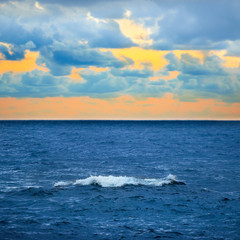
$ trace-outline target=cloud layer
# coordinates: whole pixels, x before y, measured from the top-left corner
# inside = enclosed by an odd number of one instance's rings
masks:
[[[0,98],[23,98],[88,97],[101,100],[119,99],[123,96],[131,96],[135,99],[161,98],[169,94],[177,101],[195,103],[209,99],[228,104],[240,103],[240,33],[238,29],[240,28],[239,1],[216,0],[210,1],[200,0],[190,1],[176,0],[150,1],[146,0],[134,1],[107,0],[97,1],[81,1],[73,0],[65,1],[27,0],[17,1],[0,0]]]

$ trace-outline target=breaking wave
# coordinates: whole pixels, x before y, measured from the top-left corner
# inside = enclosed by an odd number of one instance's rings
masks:
[[[72,185],[79,185],[83,186],[92,185],[97,185],[103,187],[122,187],[127,185],[131,185],[154,186],[160,186],[172,184],[182,184],[184,185],[186,183],[177,180],[177,177],[171,174],[170,174],[165,178],[158,179],[152,178],[144,178],[146,179],[132,177],[122,176],[111,176],[113,175],[107,176],[91,176],[87,178],[74,181],[60,181],[55,183],[54,186],[57,187],[64,187]]]

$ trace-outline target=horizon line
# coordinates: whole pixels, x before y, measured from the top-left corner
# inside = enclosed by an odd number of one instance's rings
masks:
[[[1,119],[0,117],[0,121],[240,121],[240,119],[66,119],[44,118],[32,118],[12,119]]]

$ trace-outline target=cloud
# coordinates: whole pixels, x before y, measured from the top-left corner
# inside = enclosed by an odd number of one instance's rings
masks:
[[[28,0],[24,1],[2,1],[0,22],[2,26],[0,30],[0,41],[15,44],[24,44],[29,41],[32,41],[38,50],[42,46],[48,46],[55,41],[61,41],[68,45],[68,42],[87,41],[90,47],[97,48],[125,48],[138,45],[154,49],[166,50],[181,49],[226,49],[229,45],[231,41],[237,41],[240,37],[239,31],[234,31],[240,27],[240,18],[237,10],[240,6],[239,1],[234,0],[230,2],[225,0],[207,2],[198,0],[194,1],[149,1],[145,0],[137,1],[111,1],[107,0],[103,1],[49,1],[43,0],[39,1]]]
[[[173,71],[179,71],[183,74],[198,75],[203,75],[208,76],[215,75],[215,76],[219,75],[221,76],[226,74],[224,70],[222,65],[225,61],[223,60],[217,56],[216,55],[208,56],[204,59],[203,63],[201,63],[199,58],[194,57],[189,54],[182,54],[180,59],[176,57],[177,56],[172,53],[170,53],[165,56],[169,61],[171,63],[166,66],[168,70]]]
[[[5,60],[0,60],[0,74],[9,72],[18,73],[30,71],[34,71],[32,70],[37,69],[44,71],[48,71],[42,64],[42,66],[37,64],[37,59],[39,55],[39,52],[32,52],[28,50],[26,50],[25,54],[23,59],[17,60],[15,56],[14,55],[14,60]],[[10,59],[13,57],[10,55],[11,56]]]
[[[229,45],[226,50],[228,51],[226,52],[225,56],[231,56],[240,57],[240,40],[236,40],[236,41],[229,42]]]
[[[14,47],[19,49],[24,47],[28,47],[32,48],[34,46],[36,50],[40,49],[42,46],[51,44],[53,42],[52,41],[39,26],[35,26],[31,29],[27,29],[26,26],[23,25],[18,22],[18,20],[13,17],[9,16],[1,16],[0,14],[0,22],[1,26],[0,31],[0,42],[10,43],[10,44],[14,45]],[[32,46],[27,46],[26,44],[30,42],[32,42]]]
[[[149,37],[151,30],[144,27],[143,24],[137,23],[132,20],[125,18],[126,19],[121,19],[115,20],[119,25],[122,33],[127,37],[131,39],[132,41],[133,42],[141,46],[147,46],[152,44],[152,40]]]
[[[140,70],[136,69],[118,69],[114,68],[111,70],[111,74],[115,76],[128,77],[145,78],[147,78],[153,76],[154,72],[150,69],[149,68],[145,68]]]
[[[44,0],[2,1],[0,8],[0,52],[1,56],[0,65],[0,97],[23,97],[86,96],[102,98],[116,97],[126,95],[131,95],[135,97],[161,97],[168,92],[182,101],[195,101],[199,98],[219,99],[226,102],[239,102],[239,74],[240,54],[239,50],[240,32],[235,30],[240,28],[239,1],[214,0],[209,2],[204,0],[181,0],[161,1],[135,0],[129,1],[111,0],[97,1],[64,1],[56,0],[50,1]]]
[[[33,71],[25,74],[18,75],[11,73],[6,73],[2,74],[0,82],[0,95],[3,97],[9,96],[22,97],[44,97],[48,96],[52,97],[61,95],[67,92],[66,87],[68,84],[68,78],[57,78],[49,74],[38,70]]]
[[[0,44],[0,52],[4,57],[5,60],[20,60],[24,58],[24,49],[21,48],[17,46],[9,48],[7,46],[3,45]]]
[[[225,48],[228,40],[235,40],[240,38],[240,34],[239,31],[234,31],[240,27],[240,18],[237,10],[240,6],[240,2],[235,0],[231,1],[231,2],[223,0],[217,1],[198,1],[154,1],[159,6],[160,12],[164,16],[157,22],[158,30],[151,36],[155,41],[152,48],[159,49],[215,49],[220,49]]]
[[[78,49],[83,52],[79,61],[79,54],[76,58],[73,52],[78,53],[77,49],[70,49],[68,54],[64,52],[62,59],[58,54],[56,59],[53,57],[56,56],[54,51],[49,51],[51,56],[50,62],[53,66],[46,65],[50,68],[50,72],[45,72],[38,70],[21,74],[7,73],[2,74],[0,82],[1,86],[0,96],[5,97],[9,96],[14,97],[36,97],[59,96],[71,97],[72,96],[86,96],[102,98],[106,98],[127,95],[146,97],[160,97],[167,93],[175,94],[173,95],[182,101],[186,101],[193,102],[200,98],[212,98],[227,102],[239,102],[240,82],[240,73],[239,69],[231,69],[224,67],[222,59],[215,55],[205,56],[202,63],[199,58],[195,58],[188,54],[183,54],[179,57],[172,53],[167,54],[166,59],[170,62],[163,69],[156,72],[151,69],[148,65],[141,69],[135,69],[118,63],[115,65],[111,55],[105,56],[104,63],[99,62],[99,66],[104,66],[108,68],[87,67],[89,66],[81,63],[81,59],[87,57],[90,65],[98,65],[98,55],[102,52],[87,52],[90,50]],[[77,72],[82,81],[76,81],[70,77],[72,72],[72,65],[84,67]],[[58,71],[63,69],[68,70],[68,74],[61,75]],[[94,62],[90,59],[93,55]],[[111,57],[108,65],[108,58]],[[104,59],[101,55],[99,59]],[[105,69],[100,71],[97,69]],[[53,71],[57,71],[56,75]],[[153,77],[156,77],[153,82]]]
[[[74,8],[64,9],[58,4],[53,8],[48,6],[44,11],[40,11],[35,6],[32,11],[31,3],[34,7],[37,3],[30,1],[24,1],[23,4],[16,2],[13,4],[4,4],[0,10],[0,22],[1,26],[0,33],[0,41],[3,42],[15,44],[24,44],[31,41],[35,44],[37,51],[43,46],[48,46],[57,41],[61,41],[67,45],[70,42],[75,43],[79,41],[88,41],[89,47],[114,48],[130,47],[135,45],[130,38],[124,36],[121,32],[118,24],[114,20],[108,19],[104,20],[98,19],[91,15],[92,18],[88,18],[90,13],[87,9],[76,9]],[[97,19],[97,21],[91,20],[93,19]]]
[[[127,61],[120,60],[114,57],[110,51],[104,52],[104,53],[97,49],[92,49],[83,47],[80,45],[66,46],[60,43],[58,44],[53,45],[55,46],[42,48],[40,52],[41,54],[38,60],[38,63],[45,63],[50,70],[52,74],[58,76],[65,75],[69,75],[73,67],[86,67],[90,66],[101,67],[108,67],[121,68],[129,64]]]
[[[88,40],[89,46],[95,48],[95,47],[102,48],[126,48],[131,47],[136,45],[128,36],[124,36],[121,32],[117,23],[112,20],[110,20],[106,23],[97,23],[98,26],[95,28],[98,29],[98,33],[88,38]]]
[[[169,61],[169,63],[166,67],[168,70],[173,71],[175,70],[180,72],[177,79],[169,80],[168,83],[173,82],[177,87],[177,83],[180,83],[176,89],[175,87],[174,93],[178,95],[178,98],[184,101],[193,101],[198,98],[213,98],[220,99],[227,102],[239,102],[240,100],[239,94],[240,88],[240,71],[232,71],[227,68],[223,65],[224,61],[216,55],[207,56],[201,64],[198,58],[194,58],[187,54],[183,54],[181,58],[177,58],[174,54],[171,53],[165,56]]]
[[[125,58],[132,60],[134,63],[134,68],[138,69],[142,69],[146,65],[150,66],[156,71],[162,68],[167,65],[167,61],[164,56],[169,52],[163,51],[158,51],[149,49],[145,49],[138,47],[131,47],[133,48],[119,49],[110,49],[114,56],[120,59],[127,59]]]
[[[46,4],[54,4],[66,6],[74,6],[85,7],[93,5],[98,5],[105,4],[103,5],[107,4],[111,5],[112,2],[124,2],[128,0],[118,1],[120,0],[100,0],[102,1],[96,0],[92,0],[88,1],[82,0],[67,0],[69,1],[61,0],[51,0],[51,3],[47,0],[40,0],[39,2],[45,3]]]
[[[36,1],[35,3],[35,7],[40,10],[44,10],[44,8],[39,4],[40,3]]]
[[[16,97],[44,97],[63,96],[67,97],[74,96],[89,96],[87,95],[95,96],[106,97],[110,94],[113,96],[120,95],[120,92],[127,88],[129,84],[127,82],[124,78],[114,77],[107,72],[95,72],[91,70],[86,69],[86,70],[81,71],[81,77],[85,80],[80,82],[74,81],[69,77],[60,76],[54,76],[49,73],[44,72],[37,70],[30,72],[19,74],[15,74],[10,72],[0,75],[0,96],[3,97],[11,96]]]

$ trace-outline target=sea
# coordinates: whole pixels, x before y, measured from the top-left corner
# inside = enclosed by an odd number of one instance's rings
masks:
[[[0,121],[0,239],[48,240],[69,239],[79,240],[126,239],[210,239],[240,239],[240,121],[76,121],[24,120],[22,121]]]

